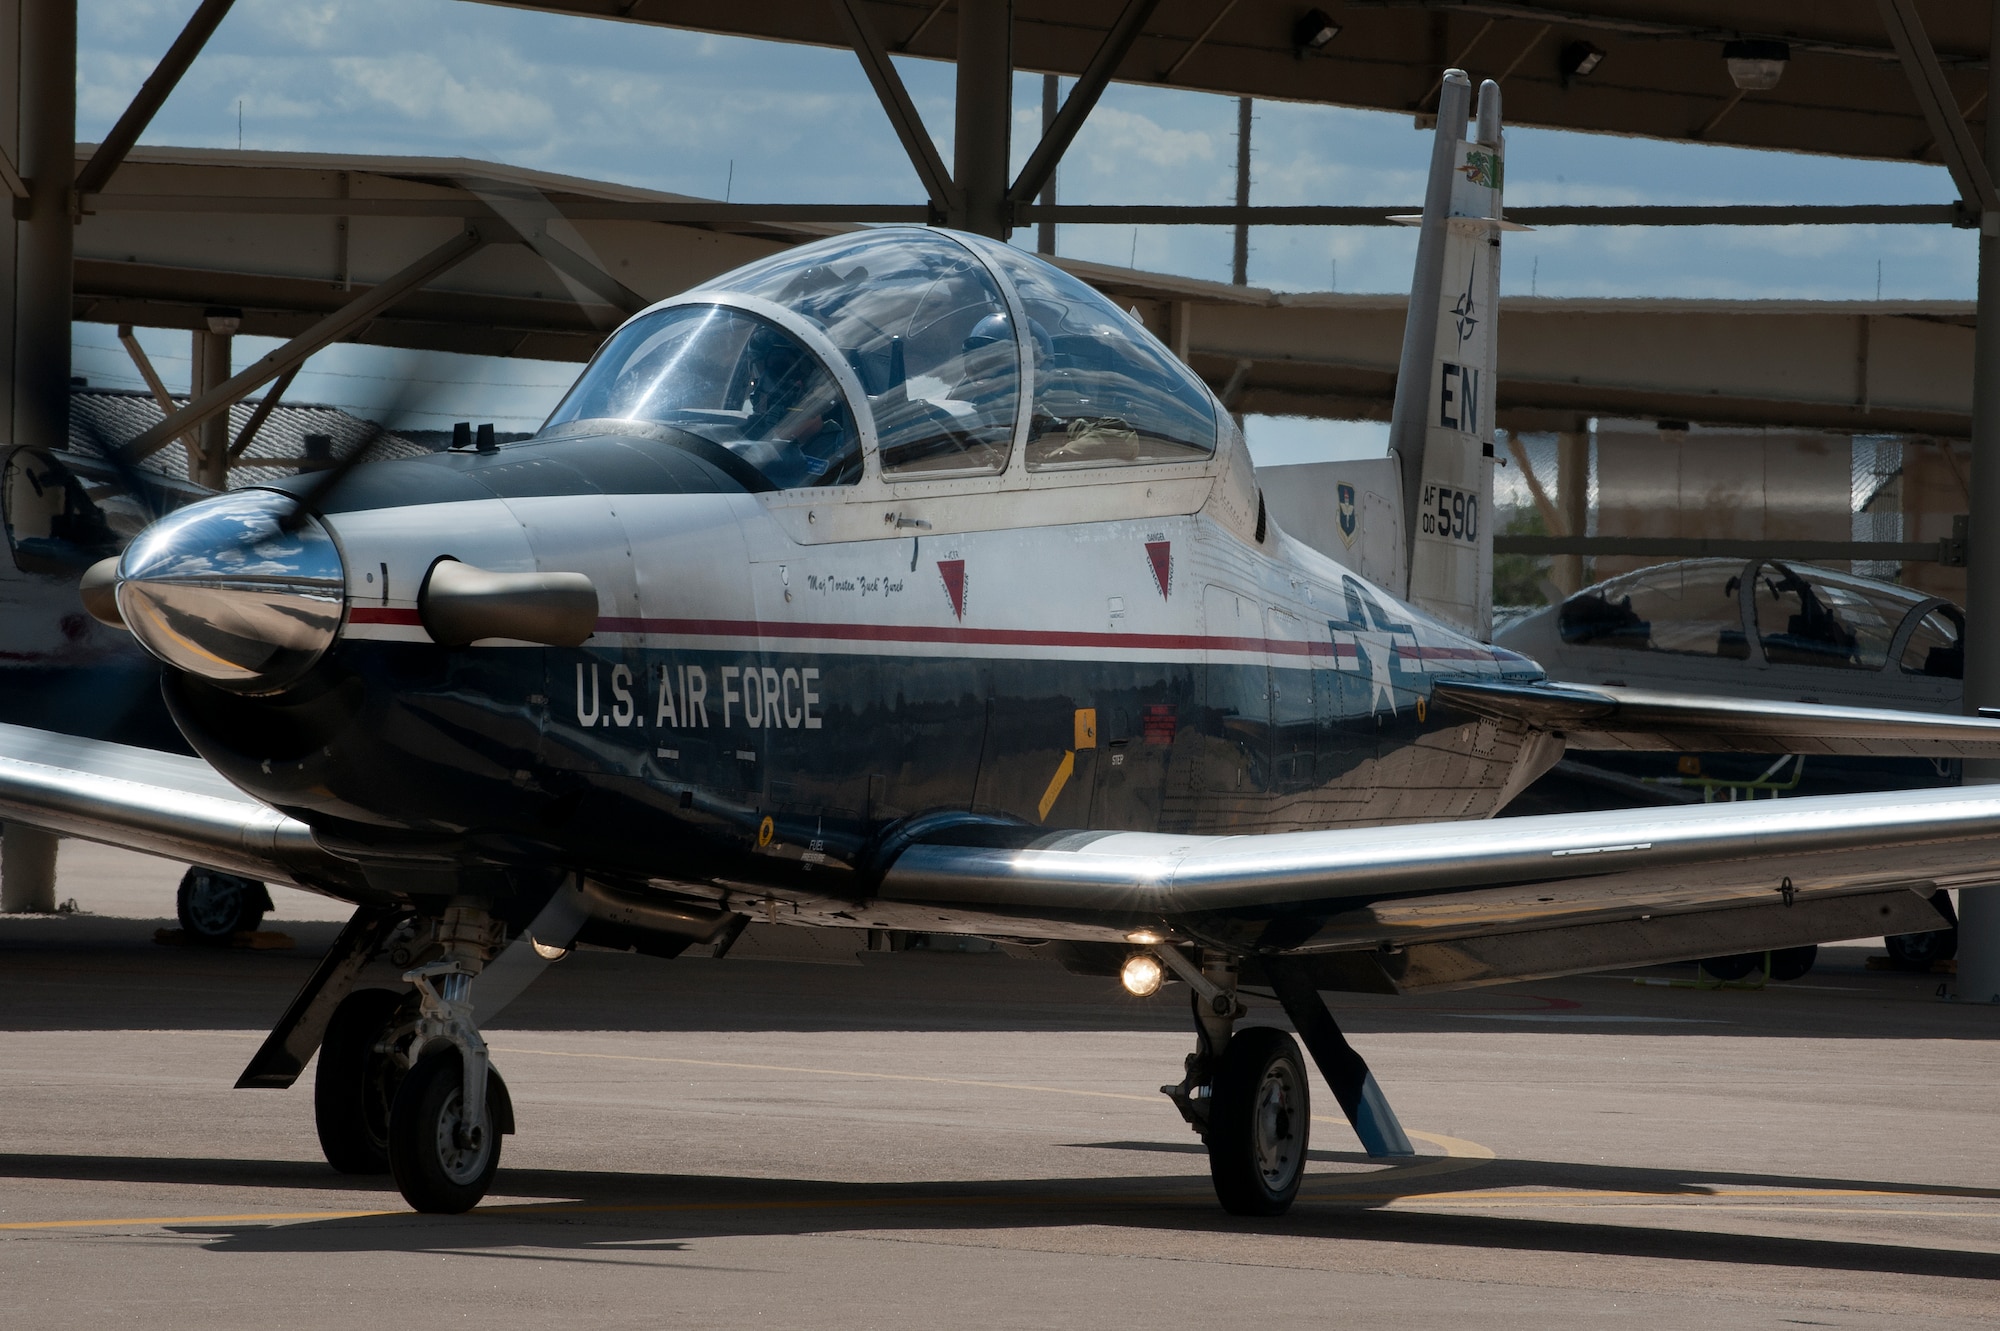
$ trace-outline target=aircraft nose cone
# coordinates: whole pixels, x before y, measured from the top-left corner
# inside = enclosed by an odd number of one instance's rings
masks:
[[[160,660],[228,688],[253,693],[278,691],[300,678],[335,641],[344,611],[344,575],[339,553],[325,527],[302,512],[293,497],[274,491],[245,490],[205,500],[174,512],[150,526],[131,543],[118,566],[116,596],[121,617],[143,645]]]

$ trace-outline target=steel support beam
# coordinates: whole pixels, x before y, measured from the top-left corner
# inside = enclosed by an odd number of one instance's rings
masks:
[[[1232,264],[1232,282],[1236,285],[1247,285],[1249,242],[1251,179],[1251,138],[1254,115],[1254,99],[1244,97],[1238,99],[1236,181],[1235,207],[1238,214],[1234,227]]]
[[[275,406],[281,401],[302,368],[302,362],[289,367],[273,381],[228,449],[228,465],[234,466],[252,442]]]
[[[904,84],[857,0],[830,0],[862,67],[913,165],[929,199],[933,216],[926,221],[953,216],[962,206],[958,188],[924,126]]]
[[[192,17],[74,181],[78,196],[102,190],[231,8],[235,0],[202,0]]]
[[[1048,125],[1007,195],[1009,203],[1025,203],[1040,193],[1133,45],[1141,29],[1158,5],[1158,0],[1128,0],[1063,103],[1052,124]]]
[[[196,330],[191,335],[191,359],[190,402],[228,381],[232,374],[233,336],[210,330]],[[202,422],[196,431],[196,444],[190,469],[190,479],[213,490],[227,489],[228,413],[227,409]]]
[[[1042,79],[1042,129],[1045,137],[1059,110],[1059,80],[1057,75],[1047,73]],[[1037,253],[1052,258],[1057,251],[1057,224],[1053,219],[1044,217],[1037,226]],[[1057,201],[1058,171],[1051,169],[1037,201],[1044,206],[1054,205]]]
[[[1982,229],[2000,222],[2000,195],[1995,195],[1994,172],[1981,156],[1944,75],[1912,0],[1877,0],[1883,22],[1921,110],[1969,215],[1980,217]]]
[[[237,402],[329,344],[360,328],[394,303],[468,257],[486,243],[479,233],[468,229],[322,319],[239,374],[191,400],[181,411],[143,432],[120,450],[123,460],[129,464],[150,455],[178,436],[227,411]]]
[[[957,74],[953,179],[961,195],[959,210],[947,219],[958,228],[1005,240],[1014,226],[1013,207],[1009,193],[1010,139],[1012,112],[1012,0],[960,0],[958,7]]]
[[[1574,541],[1585,541],[1588,525],[1590,455],[1590,438],[1586,432],[1566,431],[1559,433],[1557,441],[1557,502],[1563,520],[1559,535]],[[1551,565],[1551,581],[1566,594],[1573,594],[1585,585],[1584,557],[1592,551],[1578,548],[1557,554]]]
[[[1859,205],[1555,205],[1508,209],[1508,218],[1541,228],[1572,226],[1953,225],[1964,221],[1964,213],[1954,204],[1867,204]],[[1224,205],[1060,204],[1042,200],[1017,204],[1014,217],[1021,223],[1351,227],[1399,225],[1390,218],[1420,212],[1420,205],[1390,206],[1330,205]],[[491,221],[500,215],[477,198],[373,198],[112,194],[93,195],[83,201],[86,214],[155,213],[319,216],[332,217],[448,217]],[[921,223],[932,216],[926,204],[767,204],[700,201],[554,200],[558,214],[571,221],[645,221],[681,225],[781,223]]]
[[[56,908],[55,886],[59,839],[54,833],[11,822],[0,830],[0,910],[9,913],[53,913]]]
[[[2000,210],[1982,212],[1978,245],[1977,320],[1974,334],[1969,537],[1966,610],[1967,618],[1963,704],[1968,715],[1980,707],[2000,705],[2000,226]],[[1957,993],[1962,1000],[1985,1003],[2000,1001],[2000,898],[1987,891],[1970,891],[1961,895]],[[2000,175],[2000,135],[1989,127],[1982,166],[1986,195],[1991,196],[1993,175]],[[2000,763],[1967,761],[1966,781],[2000,781]],[[1990,51],[2000,55],[2000,0],[1992,8]],[[2000,61],[1988,60],[1988,99],[2000,93]],[[1954,106],[1950,115],[1963,139],[1970,141]]]
[[[20,8],[17,83],[20,109],[21,171],[28,189],[17,228],[12,371],[13,411],[11,442],[59,449],[68,446],[74,224],[71,215],[75,144],[76,0],[24,0]]]

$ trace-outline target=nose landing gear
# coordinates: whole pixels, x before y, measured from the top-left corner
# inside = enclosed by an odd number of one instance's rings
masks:
[[[409,1047],[410,1066],[389,1109],[386,1146],[390,1171],[405,1199],[420,1212],[461,1213],[484,1197],[499,1163],[501,1133],[512,1130],[511,1104],[474,1021],[472,982],[498,949],[505,930],[483,910],[455,906],[446,912],[437,933],[444,955],[405,974],[403,978],[416,987],[420,1007]]]

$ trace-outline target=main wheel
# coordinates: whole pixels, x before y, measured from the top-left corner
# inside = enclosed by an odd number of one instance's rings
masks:
[[[497,1072],[489,1071],[487,1111],[477,1125],[464,1121],[461,1054],[450,1046],[435,1046],[418,1060],[398,1089],[390,1111],[388,1141],[390,1169],[401,1194],[419,1212],[455,1214],[469,1210],[483,1198],[497,1169],[503,1128],[511,1118],[505,1087]]]
[[[390,1171],[388,1135],[391,1107],[405,1071],[398,1058],[376,1048],[404,1016],[403,1008],[415,1001],[412,994],[383,989],[362,989],[348,995],[334,1010],[321,1044],[314,1088],[315,1122],[325,1158],[334,1169],[346,1174],[379,1175]]]
[[[1811,971],[1816,962],[1818,945],[1807,945],[1799,947],[1774,950],[1771,954],[1771,980],[1783,982],[1794,981],[1802,978]]]
[[[1743,979],[1763,965],[1764,953],[1745,953],[1704,959],[1699,963],[1700,969],[1711,978],[1720,981],[1729,982]]]
[[[1237,1032],[1226,1046],[1213,1079],[1206,1139],[1213,1183],[1222,1206],[1232,1214],[1266,1216],[1282,1214],[1291,1206],[1302,1180],[1308,1144],[1310,1109],[1307,1073],[1299,1047],[1289,1032],[1254,1026]]]
[[[272,903],[262,882],[195,866],[188,868],[179,885],[176,900],[178,921],[185,934],[199,941],[215,943],[226,942],[234,933],[255,931]]]
[[[1958,943],[1958,931],[1956,927],[1885,938],[1885,945],[1889,956],[1898,969],[1914,971],[1929,971],[1935,963],[1955,957]]]

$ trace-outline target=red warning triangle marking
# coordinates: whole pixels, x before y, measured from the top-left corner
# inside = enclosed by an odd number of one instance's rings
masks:
[[[938,561],[938,566],[944,586],[957,619],[963,620],[965,589],[965,568],[963,559]]]
[[[1169,599],[1172,569],[1171,558],[1171,543],[1167,541],[1152,541],[1146,543],[1146,549],[1158,589],[1164,599]]]

